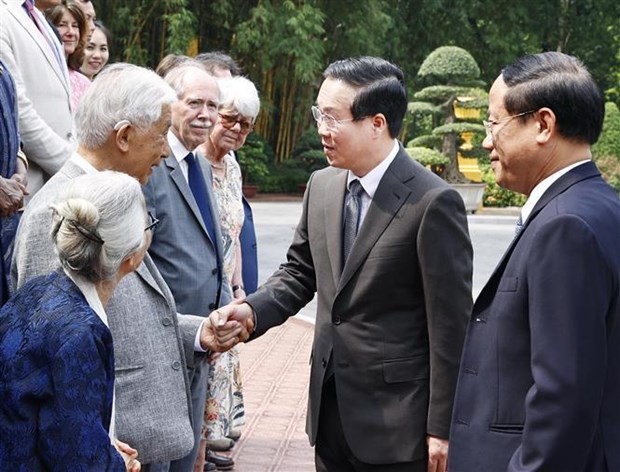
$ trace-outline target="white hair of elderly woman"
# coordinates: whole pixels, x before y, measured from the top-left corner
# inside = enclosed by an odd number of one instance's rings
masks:
[[[147,215],[144,199],[139,182],[127,174],[111,171],[105,171],[86,175],[73,179],[57,201],[52,205],[53,215],[51,236],[62,266],[73,274],[80,276],[94,283],[112,279],[117,273],[123,260],[140,249],[145,242],[145,228],[147,224]]]
[[[220,109],[225,110],[233,110],[244,117],[250,118],[254,122],[260,110],[260,102],[258,92],[253,82],[246,78],[241,76],[222,79],[218,81],[220,89]]]
[[[161,118],[163,106],[175,102],[177,98],[175,92],[164,80],[151,70],[127,63],[115,63],[105,68],[96,78],[90,86],[80,102],[75,117],[77,142],[88,149],[98,149],[104,144],[118,122],[125,120],[142,130],[147,130]]]

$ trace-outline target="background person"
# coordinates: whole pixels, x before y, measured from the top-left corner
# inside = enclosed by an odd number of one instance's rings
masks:
[[[617,400],[620,396],[620,199],[602,178],[592,159],[591,146],[600,136],[604,115],[604,97],[587,69],[578,59],[556,51],[524,56],[505,68],[490,88],[486,139],[482,142],[489,155],[498,185],[529,196],[521,211],[522,226],[477,299],[470,320],[461,363],[452,424],[449,466],[451,471],[620,471],[620,408]]]
[[[45,11],[45,16],[57,29],[62,40],[65,59],[67,62],[71,87],[71,102],[72,110],[75,111],[83,95],[90,85],[90,80],[79,71],[84,58],[84,50],[87,39],[90,35],[89,28],[82,10],[78,3],[71,0],[63,0],[60,5],[50,8]]]
[[[136,451],[124,444],[117,446],[113,429],[114,351],[105,308],[119,281],[141,264],[150,242],[150,225],[140,187],[135,179],[121,173],[104,172],[74,179],[56,204],[51,207],[53,214],[51,237],[62,267],[49,275],[34,278],[17,291],[0,312],[0,399],[0,460],[3,470],[125,470],[140,471]]]
[[[233,297],[242,300],[246,295],[242,273],[243,262],[239,237],[244,220],[244,211],[242,197],[240,168],[232,152],[238,150],[245,142],[248,135],[252,132],[255,120],[260,110],[260,102],[256,88],[250,80],[242,77],[219,80],[221,97],[217,120],[206,142],[199,146],[198,151],[204,155],[211,166],[213,191],[217,202],[223,241],[224,271],[230,283]],[[238,349],[234,348],[216,357],[211,363],[204,419],[206,430],[203,435],[207,440],[208,450],[227,450],[234,444],[231,440],[240,438],[240,428],[245,422],[245,413]]]
[[[161,222],[155,234],[149,253],[171,291],[178,310],[183,313],[192,313],[207,318],[210,312],[231,300],[230,287],[223,268],[224,258],[222,236],[216,201],[212,191],[210,168],[206,160],[195,151],[198,146],[207,140],[216,119],[220,98],[217,81],[198,64],[188,65],[184,63],[168,72],[165,79],[176,93],[176,99],[171,106],[170,129],[164,136],[168,147],[167,156],[153,170],[153,174],[144,190],[149,209]],[[193,430],[195,441],[193,449],[184,457],[170,464],[170,471],[190,472],[199,454],[200,436],[207,392],[207,380],[209,373],[207,354],[197,355],[189,369]],[[200,457],[199,464],[200,471],[204,466]]]
[[[96,20],[94,31],[84,49],[84,59],[80,71],[92,81],[97,74],[103,69],[108,62],[109,58],[109,46],[112,42],[111,38],[111,34],[107,28],[100,22]]]
[[[28,176],[29,199],[33,196],[51,176],[57,172],[74,149],[73,136],[73,119],[70,99],[71,95],[67,66],[62,48],[52,28],[37,8],[33,8],[31,0],[0,0],[0,56],[14,79],[17,92],[19,127],[24,152],[29,159]],[[37,2],[38,6],[60,4],[59,0],[51,2]]]
[[[17,98],[15,85],[9,71],[0,58],[0,108],[3,112],[0,116],[0,307],[8,300],[10,283],[10,264],[12,256],[14,240],[19,222],[19,216],[17,212],[23,205],[24,197],[28,194],[26,184],[27,161],[20,149],[20,140],[17,117]]]
[[[245,294],[250,294],[256,291],[258,284],[258,265],[257,242],[252,209],[246,197],[242,195],[244,211],[244,222],[239,236],[241,247],[242,261],[243,263],[242,272]],[[213,52],[207,52],[198,54],[195,59],[203,65],[209,73],[221,79],[225,79],[241,75],[241,69],[231,56],[219,51]],[[237,156],[231,151],[233,155]]]

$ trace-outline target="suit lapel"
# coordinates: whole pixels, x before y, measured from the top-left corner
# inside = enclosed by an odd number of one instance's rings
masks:
[[[171,154],[165,161],[166,166],[170,173],[170,176],[186,203],[191,210],[194,216],[207,237],[210,238],[199,209],[196,203],[188,183],[180,167],[179,163],[175,157]]]
[[[476,306],[483,302],[487,293],[490,289],[493,294],[495,291],[494,287],[503,273],[505,267],[516,245],[532,222],[542,210],[544,208],[559,195],[578,182],[588,178],[599,176],[600,174],[593,162],[589,162],[573,169],[558,179],[542,196],[536,204],[521,230],[512,240],[481,292],[476,302]]]
[[[324,220],[327,248],[328,254],[330,261],[335,286],[337,286],[341,275],[343,263],[342,243],[343,233],[343,210],[346,191],[347,171],[340,171],[332,176],[326,186],[324,203]]]
[[[358,234],[347,261],[343,269],[340,281],[340,288],[345,285],[359,268],[381,235],[385,230],[411,193],[411,188],[405,183],[414,177],[414,168],[410,164],[408,155],[401,149],[386,171],[380,182]],[[342,240],[342,225],[340,225],[340,240]],[[342,215],[342,204],[339,209]],[[342,253],[342,247],[339,252]]]
[[[67,71],[62,69],[48,43],[32,20],[28,16],[21,6],[15,3],[8,10],[14,17],[34,41],[43,54],[64,87],[66,92],[70,95],[69,82]],[[43,15],[36,11],[35,13],[44,26],[47,26],[47,21]],[[47,31],[52,41],[54,41],[55,36],[48,26]],[[64,55],[64,51],[60,51],[62,58]]]

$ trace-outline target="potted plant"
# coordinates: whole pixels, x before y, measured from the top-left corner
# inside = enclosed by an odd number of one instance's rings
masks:
[[[459,169],[459,157],[468,152],[476,152],[469,142],[465,143],[464,136],[470,141],[473,135],[484,135],[485,131],[481,123],[481,112],[486,106],[486,92],[482,89],[483,83],[479,80],[480,70],[475,60],[466,50],[453,46],[445,46],[434,50],[425,60],[418,71],[418,80],[423,83],[430,84],[413,95],[416,101],[409,104],[409,111],[416,117],[431,116],[431,129],[429,134],[420,136],[409,142],[409,147],[425,147],[440,152],[447,160],[442,177],[459,191],[465,202],[467,211],[475,212],[481,205],[485,183],[473,183]]]

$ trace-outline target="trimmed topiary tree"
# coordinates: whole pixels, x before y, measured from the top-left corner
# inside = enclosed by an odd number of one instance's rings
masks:
[[[469,180],[459,171],[457,157],[461,143],[460,135],[464,132],[484,133],[484,128],[480,123],[480,109],[486,109],[487,94],[482,88],[485,84],[479,80],[480,70],[476,62],[469,52],[456,46],[443,46],[433,51],[425,60],[419,70],[417,77],[421,83],[432,84],[413,94],[416,101],[409,104],[409,111],[416,116],[432,115],[433,119],[432,135],[441,140],[441,146],[437,148],[449,159],[443,177],[451,183],[465,183]],[[474,111],[461,118],[456,118],[455,107]],[[437,142],[423,136],[415,139],[415,144],[420,145]]]
[[[601,135],[592,148],[593,157],[603,176],[615,189],[620,194],[620,111],[614,102],[607,102],[605,105],[605,118]]]

